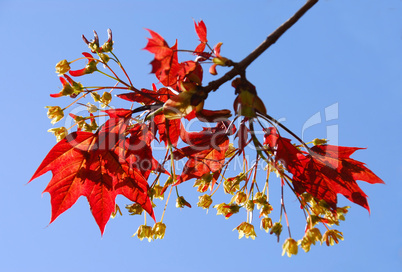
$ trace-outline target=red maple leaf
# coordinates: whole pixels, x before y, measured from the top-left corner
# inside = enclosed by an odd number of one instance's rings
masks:
[[[151,33],[151,38],[148,38],[148,43],[144,49],[154,54],[155,59],[151,62],[152,68],[151,73],[155,73],[156,76],[161,83],[166,87],[175,85],[177,81],[177,76],[181,69],[182,69],[178,61],[177,50],[177,40],[175,45],[170,48],[165,40],[157,33],[151,30],[147,29]]]
[[[154,66],[152,72],[155,73],[155,74],[157,78],[164,86],[168,87],[170,86],[175,87],[176,84],[178,79],[177,78],[182,68],[178,61],[177,50],[177,40],[175,44],[171,49],[172,49],[172,54],[169,58],[165,58],[164,60],[159,63],[155,62],[155,60],[150,63]],[[156,71],[154,70],[157,69]]]
[[[200,54],[204,51],[206,44],[208,41],[206,35],[207,37],[207,30],[204,22],[201,20],[198,24],[194,21],[195,28],[198,38],[199,36],[200,43],[196,48],[193,53]]]
[[[95,133],[78,131],[71,134],[56,144],[50,151],[29,182],[49,171],[54,175],[44,191],[50,193],[51,197],[52,210],[51,223],[61,214],[72,206],[81,195],[87,197],[93,215],[99,227],[102,235],[106,224],[115,208],[115,199],[118,194],[122,194],[132,201],[138,203],[154,218],[151,202],[147,194],[148,184],[140,169],[128,161],[126,156],[129,151],[128,142],[124,135],[128,121],[132,114],[130,110],[118,109],[105,111],[111,118]],[[148,156],[144,154],[144,159]]]
[[[147,38],[148,42],[145,48],[144,49],[154,54],[155,55],[155,59],[160,60],[171,57],[173,53],[171,48],[168,45],[164,38],[157,33],[149,29],[145,29],[148,30],[151,35],[151,38]]]
[[[193,61],[187,61],[180,63],[178,62],[177,47],[177,40],[174,46],[169,47],[166,41],[157,33],[151,30],[147,30],[151,33],[151,38],[148,38],[148,43],[144,49],[154,54],[154,60],[151,61],[152,69],[151,73],[153,73],[164,86],[173,88],[180,91],[180,86],[177,86],[179,81],[194,82],[201,85],[203,71],[201,65]]]
[[[304,165],[304,172],[295,176],[295,188],[298,192],[305,191],[320,199],[324,199],[332,208],[336,207],[337,199],[335,194],[342,194],[351,201],[365,208],[370,211],[367,200],[367,196],[361,189],[355,181],[360,180],[365,181],[372,184],[385,183],[362,163],[350,158],[353,153],[362,148],[325,145],[318,145],[311,148],[312,154],[307,156],[302,160]]]
[[[165,146],[167,146],[169,142],[175,147],[176,146],[179,139],[181,127],[181,123],[180,119],[176,119],[170,120],[166,119],[164,114],[159,114],[154,117],[154,123],[159,133],[159,140],[165,142]]]
[[[266,135],[265,133],[265,138],[264,145],[268,145],[271,150],[275,152],[275,160],[281,162],[291,174],[295,175],[300,172],[301,169],[303,169],[303,165],[301,159],[305,158],[304,157],[304,153],[291,143],[291,140],[280,136],[277,132],[276,129],[271,127],[272,128],[265,129]]]
[[[171,97],[175,95],[170,89],[166,88],[161,88],[158,90],[155,85],[154,83],[153,85],[153,90],[141,89],[141,92],[135,92],[120,94],[117,95],[118,97],[131,102],[135,102],[142,103],[146,105],[151,105],[156,103],[156,101],[165,102]]]
[[[179,180],[176,185],[192,178],[199,178],[210,172],[215,173],[221,170],[225,162],[225,154],[229,145],[229,140],[228,136],[236,132],[234,127],[228,130],[228,122],[219,122],[215,128],[205,128],[200,132],[186,132],[183,127],[180,134],[183,141],[189,145],[189,146],[179,149],[173,152],[174,159],[178,160],[184,157],[189,158],[185,165]]]
[[[143,124],[137,124],[129,130],[131,136],[126,140],[128,145],[126,156],[130,166],[135,169],[139,169],[144,177],[147,179],[152,171],[163,172],[169,174],[157,160],[152,156],[152,152],[151,143],[154,139],[154,133],[147,125]]]
[[[336,210],[337,198],[337,194],[342,194],[351,201],[365,208],[370,211],[366,195],[357,184],[357,180],[365,181],[372,184],[385,183],[362,163],[350,158],[353,153],[362,148],[327,145],[317,145],[311,148],[308,153],[303,152],[289,142],[290,140],[279,136],[274,128],[269,128],[265,137],[265,142],[274,153],[276,161],[280,161],[293,176],[292,178],[294,187],[297,193],[300,194],[307,192],[319,200],[324,200],[332,209]]]
[[[207,43],[208,42],[207,37],[207,31],[205,23],[202,20],[198,22],[198,25],[194,20],[195,29],[201,43]]]
[[[203,71],[202,67],[199,62],[190,61],[180,62],[181,69],[178,73],[178,81],[188,82],[192,82],[196,84],[197,85],[201,85],[201,84],[203,77]]]

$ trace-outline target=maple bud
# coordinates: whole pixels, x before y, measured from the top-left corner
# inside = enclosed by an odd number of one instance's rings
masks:
[[[135,204],[127,205],[126,204],[126,208],[130,214],[131,215],[141,215],[143,211],[143,209],[141,205],[137,203],[133,203]]]
[[[147,238],[149,242],[151,242],[153,238],[153,231],[151,226],[143,225],[141,225],[136,232],[137,233],[134,233],[132,237],[134,237],[136,234],[141,241],[145,238]]]
[[[94,102],[99,102],[101,98],[101,96],[96,92],[91,92],[91,95],[94,100]]]
[[[71,113],[69,115],[73,118],[76,123],[78,128],[81,130],[85,129],[86,125],[89,125],[85,122],[86,118],[81,116],[77,116]]]
[[[307,252],[310,250],[311,246],[311,244],[314,244],[315,246],[315,242],[320,241],[322,240],[322,236],[320,230],[316,228],[310,228],[305,234],[302,239],[298,241],[298,243],[305,252]]]
[[[292,238],[287,238],[289,239],[286,239],[282,247],[283,247],[282,257],[286,252],[288,256],[288,257],[292,257],[290,256],[295,255],[298,253],[298,246],[296,241]]]
[[[150,187],[147,192],[148,195],[151,200],[153,200],[154,195],[155,193],[155,189],[152,187]]]
[[[87,104],[87,109],[89,113],[93,113],[98,111],[99,109],[94,105],[89,102]]]
[[[302,206],[306,206],[313,198],[309,193],[306,192],[301,195]]]
[[[236,202],[236,204],[240,205],[246,202],[247,200],[247,196],[243,191],[239,191],[232,197],[231,202]]]
[[[276,222],[276,224],[275,222],[271,229],[270,234],[274,234],[278,237],[278,241],[279,241],[279,237],[282,231],[282,226],[280,222]]]
[[[222,204],[216,205],[213,207],[217,209],[217,215],[221,215],[220,214],[224,215],[226,219],[227,219],[234,214],[239,212],[240,206],[239,206],[235,204],[231,204],[231,205],[224,203],[220,203]]]
[[[197,190],[199,192],[206,192],[213,178],[213,175],[210,173],[206,173],[208,174],[204,174],[201,178],[197,179],[193,186],[194,187],[198,187]]]
[[[339,239],[342,240],[344,240],[343,235],[343,233],[337,230],[327,230],[324,234],[322,238],[322,244],[325,240],[325,242],[327,246],[334,245],[335,243],[337,244],[339,243]]]
[[[61,95],[66,96],[72,95],[74,93],[74,89],[73,88],[69,83],[65,83],[67,84],[64,84],[62,89],[60,93]]]
[[[113,220],[117,215],[117,213],[121,214],[119,215],[122,216],[122,213],[119,206],[116,204],[115,205],[115,210],[116,211],[112,212],[111,217]]]
[[[313,215],[313,214],[309,216],[308,217],[306,221],[307,225],[310,226],[314,226],[319,223],[321,222],[322,218],[319,216]]]
[[[240,189],[240,182],[246,179],[246,175],[243,173],[241,173],[235,177],[225,179],[224,184],[223,183],[225,193],[228,193],[233,195],[236,192]]]
[[[54,124],[61,120],[64,116],[64,114],[63,109],[62,109],[58,106],[47,106],[44,108],[48,108],[48,110],[47,115],[49,119],[53,119],[51,121],[52,124]]]
[[[320,241],[322,240],[322,236],[320,230],[317,228],[313,228],[307,231],[307,235],[312,242],[314,245],[315,243],[315,241]]]
[[[102,52],[111,52],[113,49],[113,43],[114,43],[112,39],[112,33],[111,29],[109,29],[107,30],[108,34],[108,40],[103,44],[101,48],[102,50]]]
[[[176,200],[176,207],[179,208],[184,208],[184,206],[186,206],[190,208],[191,208],[191,205],[185,200],[183,196],[179,196]]]
[[[61,82],[62,80],[63,88],[61,94],[64,96],[69,96],[73,98],[74,98],[83,91],[84,88],[82,84],[71,79],[68,75],[64,75],[65,79],[64,78],[60,78]],[[64,80],[67,79],[68,81]]]
[[[339,225],[339,222],[338,217],[336,212],[330,210],[326,210],[324,217],[326,220],[327,224],[331,225],[336,224],[334,225]]]
[[[66,128],[65,127],[62,127],[58,128],[53,128],[48,130],[48,132],[49,132],[53,133],[56,137],[57,142],[58,142],[63,139],[68,135],[68,132]]]
[[[154,236],[154,239],[163,239],[165,234],[166,226],[165,224],[161,222],[157,222],[153,227],[152,232]]]
[[[321,199],[318,201],[318,205],[320,206],[326,211],[331,209],[330,205],[323,199]]]
[[[85,69],[85,74],[90,74],[96,71],[97,71],[97,61],[92,61],[94,60],[90,61],[89,61],[87,65],[86,65],[84,69]]]
[[[318,215],[325,214],[327,211],[327,207],[325,207],[316,202],[314,198],[312,198],[309,202],[311,206],[311,209],[314,214],[318,216]]]
[[[233,143],[230,143],[226,152],[225,153],[225,158],[230,158],[234,156],[236,152],[237,149],[234,147]]]
[[[244,236],[247,238],[251,237],[254,241],[255,240],[256,234],[253,225],[246,222],[244,222],[242,223],[234,229],[233,230],[237,229],[239,233],[239,239],[240,239]]]
[[[69,64],[70,64],[67,60],[63,59],[65,60],[59,61],[56,65],[56,73],[60,76],[64,74],[70,70],[70,68]]]
[[[272,228],[273,224],[272,223],[272,219],[267,217],[265,217],[261,219],[260,228],[264,230],[268,233],[270,228]]]
[[[169,176],[165,183],[164,187],[168,186],[172,184],[173,184],[174,181],[172,176]],[[176,180],[177,182],[177,179]]]
[[[204,209],[209,209],[209,208],[213,201],[212,200],[211,196],[210,196],[206,194],[202,196],[199,196],[199,202],[197,204],[198,207],[202,207]]]
[[[235,94],[238,94],[234,102],[234,109],[236,114],[240,115],[245,117],[252,118],[256,117],[256,112],[260,113],[264,115],[266,114],[266,109],[264,104],[260,98],[257,95],[256,89],[254,85],[244,78],[237,78],[232,81],[232,85],[235,89]]]
[[[347,213],[348,213],[348,209],[350,209],[350,206],[345,206],[343,207],[338,207],[336,210],[337,215],[338,219],[344,221],[345,219],[344,215]]]
[[[228,59],[225,57],[216,57],[212,59],[213,63],[220,66],[228,66],[229,62],[230,63],[229,59]]]
[[[107,54],[99,53],[98,54],[103,63],[107,63],[110,59],[110,58]]]
[[[195,92],[195,90],[185,90],[187,91],[183,91],[179,94],[172,97],[166,101],[163,107],[163,112],[166,118],[170,120],[177,119],[181,118],[187,115],[192,112],[194,108],[191,104],[191,99]]]
[[[263,193],[261,192],[257,192],[254,197],[253,201],[256,205],[257,203],[257,209],[259,209],[264,205],[268,204],[267,200],[267,196]]]
[[[162,200],[164,199],[164,195],[163,191],[162,193],[163,187],[159,185],[155,185],[153,188],[154,190],[153,198],[154,196],[154,198],[158,198]]]
[[[310,251],[311,247],[311,242],[309,238],[305,235],[302,239],[298,241],[298,245],[300,245],[300,246],[306,253]]]
[[[311,142],[315,145],[323,145],[327,144],[328,140],[326,139],[320,139],[316,138]]]
[[[283,177],[285,170],[284,166],[282,164],[276,163],[274,167],[271,168],[271,171],[275,173],[278,178],[279,178]]]
[[[268,203],[267,203],[263,205],[260,212],[260,217],[264,215],[266,216],[270,214],[273,209],[273,207]]]
[[[91,113],[90,112],[91,118],[90,116],[91,123],[90,125],[85,122],[80,123],[79,126],[82,125],[83,128],[82,129],[87,132],[91,132],[98,129],[98,126],[96,122],[95,118],[93,118],[93,114]]]
[[[223,43],[221,42],[214,46],[214,53],[216,57],[215,56],[212,60],[214,64],[211,66],[209,70],[210,74],[215,75],[217,75],[216,68],[217,65],[222,66],[229,66],[233,65],[233,62],[230,60],[226,58],[221,56],[220,51],[220,49]]]
[[[99,101],[103,104],[101,105],[103,108],[107,106],[111,102],[112,98],[112,95],[108,92],[104,92],[102,96]]]
[[[84,35],[82,35],[82,38],[84,41],[88,46],[91,50],[92,53],[95,53],[99,51],[99,38],[96,31],[94,29],[94,40],[91,40],[91,42],[88,41]]]
[[[253,211],[254,209],[255,204],[254,204],[253,200],[247,200],[246,205],[247,212],[248,211]]]

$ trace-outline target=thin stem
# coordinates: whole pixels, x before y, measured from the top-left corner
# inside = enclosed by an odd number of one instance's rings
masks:
[[[84,87],[87,89],[91,88],[90,92],[96,91],[104,89],[117,89],[130,90],[130,88],[128,87],[121,87],[113,86],[115,87],[107,86],[90,86],[88,87]]]
[[[180,197],[177,186],[175,186],[176,192],[178,199]]]
[[[261,143],[259,142],[255,135],[254,125],[253,124],[253,119],[249,120],[250,134],[253,141],[254,145],[256,149],[257,154],[261,156],[260,157],[266,161],[267,161],[267,157],[266,159],[264,155],[263,155],[261,151],[262,150],[261,146],[262,147]]]
[[[165,205],[161,218],[160,222],[163,222],[164,217],[167,207],[170,197],[173,187],[171,186],[167,199]]]
[[[269,203],[269,183],[270,169],[268,169],[267,171],[266,184],[265,183],[266,190],[267,200]]]
[[[102,74],[110,78],[119,82],[120,82],[127,86],[127,84],[125,84],[122,82],[121,81],[120,79],[112,76],[106,73],[99,70],[95,70]]]
[[[133,86],[133,85],[130,78],[126,72],[120,61],[117,57],[113,52],[109,52],[116,58],[117,62],[117,63],[122,70],[125,75],[129,81],[130,85]]]
[[[156,183],[159,184],[159,179],[162,173],[162,171],[159,171],[158,175],[157,176],[150,187],[154,187]],[[169,150],[166,150],[165,156],[164,158],[164,162],[166,162],[167,157],[169,153]]]
[[[83,94],[83,95],[75,100],[67,106],[62,109],[63,111],[71,106],[76,103],[78,103],[76,102],[83,98],[85,98],[86,94]]]

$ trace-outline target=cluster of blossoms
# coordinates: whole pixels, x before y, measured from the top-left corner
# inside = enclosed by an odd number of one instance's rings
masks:
[[[153,227],[145,225],[140,225],[136,233],[134,233],[133,237],[137,235],[137,237],[142,241],[145,237],[150,242],[154,239],[163,239],[165,234],[166,226],[165,224],[161,222],[156,222]]]
[[[282,219],[284,215],[289,234],[283,245],[283,254],[290,256],[297,254],[299,247],[307,252],[318,242],[333,245],[343,239],[343,233],[330,227],[344,220],[349,207],[337,207],[337,193],[342,194],[352,201],[368,209],[366,197],[356,183],[356,178],[377,184],[383,182],[361,163],[348,157],[359,148],[340,147],[328,145],[326,139],[316,139],[309,143],[305,143],[288,129],[267,114],[265,106],[257,94],[255,86],[246,79],[244,71],[231,82],[235,90],[234,111],[238,125],[228,119],[232,111],[224,109],[214,111],[204,109],[204,103],[210,92],[220,88],[215,81],[203,88],[203,66],[212,62],[208,72],[217,76],[217,66],[239,68],[237,63],[221,55],[222,42],[211,48],[208,43],[205,24],[201,21],[194,26],[201,43],[192,51],[196,59],[179,63],[177,43],[171,48],[158,33],[149,30],[151,36],[145,49],[155,55],[152,65],[152,71],[163,86],[158,89],[154,83],[151,90],[134,87],[122,64],[113,51],[112,31],[108,30],[108,40],[101,47],[96,31],[92,42],[82,36],[92,53],[83,52],[84,57],[72,61],[62,60],[55,66],[62,85],[61,91],[50,96],[55,97],[68,97],[75,100],[66,107],[48,106],[48,115],[53,125],[63,119],[67,109],[76,104],[86,107],[87,117],[69,113],[74,122],[73,126],[53,128],[48,131],[55,134],[58,142],[52,151],[63,157],[60,161],[71,168],[69,178],[76,177],[93,187],[81,191],[88,192],[97,189],[109,192],[108,207],[98,207],[91,194],[85,195],[90,203],[93,214],[102,232],[110,216],[114,218],[121,209],[113,202],[117,194],[122,194],[133,202],[125,207],[131,215],[141,215],[144,210],[145,221],[133,236],[150,241],[164,238],[166,228],[163,219],[173,188],[177,193],[176,208],[191,208],[191,204],[178,192],[179,184],[195,178],[194,186],[200,194],[197,206],[208,211],[213,202],[213,196],[220,186],[231,198],[229,202],[214,205],[218,215],[222,215],[227,219],[245,210],[246,220],[235,228],[239,234],[239,239],[243,237],[255,239],[257,235],[253,225],[253,215],[257,213],[261,229],[279,239],[283,231]],[[284,201],[284,186],[288,186],[294,194],[306,218],[305,234],[298,242],[292,238]],[[269,201],[270,173],[277,175],[274,185],[282,189],[278,220],[273,221],[271,212],[275,210]],[[112,86],[87,86],[70,78],[89,75],[96,72],[113,80]],[[208,127],[199,132],[186,132],[182,122],[183,118],[190,120],[195,118],[204,123],[216,123],[216,127]],[[146,225],[147,213],[154,219],[155,199],[164,200],[165,204],[161,218],[153,227]],[[112,109],[112,91],[129,91],[116,96],[132,103],[131,109]],[[243,171],[233,177],[224,177],[229,166],[235,157],[243,159]],[[164,144],[166,150],[165,159],[161,164],[153,158],[152,141]],[[57,178],[59,167],[45,159],[32,180],[50,169]],[[257,181],[257,173],[262,162],[266,164],[266,180],[262,183]],[[278,128],[282,128],[299,141],[299,145],[292,144],[290,139],[280,136]],[[245,148],[253,144],[255,161],[252,165],[247,159]],[[85,67],[77,70],[71,70],[71,65],[78,60],[87,60]],[[175,161],[187,160],[181,173],[176,173]],[[120,77],[110,64],[116,63],[124,76]],[[264,132],[264,138],[257,138],[256,125]],[[110,117],[102,126],[97,123],[104,116]],[[327,231],[322,235],[318,227],[319,223]],[[49,188],[48,193],[57,194],[62,193]],[[67,186],[74,183],[67,178],[53,182],[71,181]],[[72,138],[75,146],[66,147]],[[87,98],[93,99],[85,104],[80,103]],[[184,147],[179,147],[179,139],[183,140]],[[69,152],[75,148],[81,152]],[[168,177],[162,184],[162,176]],[[52,221],[60,214],[52,215]],[[71,131],[76,125],[76,132]],[[164,195],[168,191],[166,201]]]

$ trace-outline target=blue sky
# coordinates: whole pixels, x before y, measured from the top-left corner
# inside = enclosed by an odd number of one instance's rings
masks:
[[[113,30],[116,52],[137,86],[150,88],[155,79],[149,72],[152,55],[142,49],[146,44],[147,28],[159,32],[172,46],[178,38],[179,48],[192,49],[198,44],[192,21],[203,19],[208,29],[208,39],[212,45],[223,41],[222,54],[237,62],[246,56],[305,2],[301,0],[231,1],[0,1],[0,42],[1,54],[0,77],[2,129],[3,157],[1,165],[0,218],[0,270],[5,271],[123,271],[232,271],[305,270],[313,268],[330,271],[399,271],[402,267],[401,205],[402,187],[401,140],[402,102],[402,1],[322,0],[267,51],[248,68],[247,77],[254,84],[270,115],[283,121],[285,125],[307,140],[329,136],[340,145],[366,147],[352,156],[361,161],[385,181],[386,185],[359,184],[369,197],[371,213],[339,196],[340,204],[353,206],[339,228],[346,240],[333,247],[316,246],[308,253],[300,252],[291,258],[281,257],[281,244],[256,226],[257,240],[239,239],[233,229],[246,218],[240,215],[226,221],[211,208],[208,214],[195,206],[199,195],[192,187],[192,181],[183,186],[182,192],[193,205],[192,209],[176,209],[172,200],[166,215],[167,232],[164,239],[148,243],[131,237],[144,219],[125,214],[109,222],[103,238],[90,212],[86,198],[80,198],[75,205],[50,225],[50,198],[48,194],[41,195],[51,177],[49,173],[26,185],[43,158],[55,143],[54,137],[46,131],[52,126],[46,116],[45,106],[66,103],[49,97],[50,93],[58,92],[60,83],[54,71],[55,64],[62,59],[73,60],[88,49],[81,39],[81,33],[91,38],[93,29],[105,40],[107,27]],[[210,94],[207,109],[232,108],[233,89],[228,82],[218,92]],[[296,201],[288,196],[290,214],[299,212]],[[296,218],[291,223],[293,229],[303,229],[304,223]],[[215,204],[229,199],[222,192]],[[118,196],[117,203],[123,207],[128,201]],[[279,194],[279,187],[273,187],[272,192]],[[217,69],[221,76],[226,69]],[[207,75],[203,83],[213,78]]]

